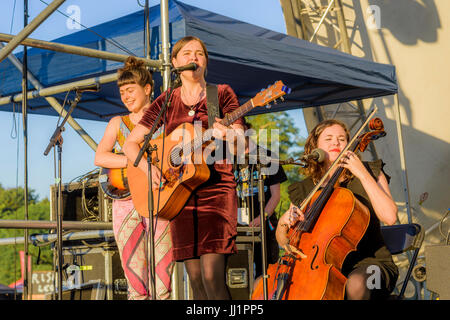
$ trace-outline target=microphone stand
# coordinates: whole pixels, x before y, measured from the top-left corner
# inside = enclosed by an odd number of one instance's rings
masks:
[[[265,208],[264,189],[264,181],[262,173],[261,166],[262,166],[260,161],[257,162],[258,182],[258,199],[260,203],[260,215],[261,237],[261,248],[263,279],[263,288],[264,300],[268,300],[267,285],[267,255],[266,232],[266,222],[264,208]]]
[[[148,201],[149,223],[149,231],[147,236],[148,248],[149,248],[148,255],[150,273],[149,282],[150,292],[152,300],[156,300],[155,256],[154,233],[155,233],[153,216],[154,206],[154,200],[152,188],[152,153],[157,151],[157,145],[150,146],[149,144],[152,137],[156,130],[157,126],[170,104],[170,100],[173,90],[173,81],[171,81],[164,102],[156,119],[149,133],[145,137],[144,142],[133,164],[136,168],[145,152],[147,154],[148,174]],[[155,217],[158,218],[158,212],[156,212]],[[161,169],[161,179],[162,177],[162,167]],[[159,161],[157,157],[155,161]]]
[[[258,200],[260,204],[260,216],[261,238],[261,247],[262,265],[263,294],[264,300],[268,300],[267,281],[268,277],[267,272],[267,254],[266,223],[265,213],[264,182],[263,176],[261,168],[262,168],[261,160],[277,163],[280,165],[298,165],[303,167],[307,167],[307,163],[302,162],[301,163],[302,159],[296,159],[290,158],[286,160],[281,160],[269,157],[259,155],[255,157],[248,156],[249,159],[256,160],[256,164],[258,175]]]
[[[81,91],[77,89],[75,99],[72,103],[70,108],[61,124],[57,127],[53,134],[47,147],[45,150],[44,155],[47,156],[50,150],[55,146],[57,147],[58,161],[58,174],[56,179],[58,186],[58,191],[57,214],[56,216],[57,220],[57,238],[58,274],[58,300],[62,300],[62,267],[63,263],[62,250],[62,221],[63,219],[62,208],[62,143],[63,145],[62,132],[65,130],[64,127],[65,124],[75,107],[81,99]]]

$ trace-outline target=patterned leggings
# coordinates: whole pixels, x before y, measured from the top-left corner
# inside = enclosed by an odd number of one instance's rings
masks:
[[[141,217],[134,208],[132,200],[115,200],[113,203],[113,229],[121,260],[122,265],[128,286],[128,300],[145,300],[150,299],[150,294],[148,286],[149,273],[147,259],[147,253],[146,249],[147,245],[148,218]],[[153,221],[156,225],[156,230],[154,235],[155,243],[155,252],[156,294],[158,300],[170,299],[171,289],[171,277],[174,265],[172,251],[172,245],[169,227],[169,221],[161,219]]]

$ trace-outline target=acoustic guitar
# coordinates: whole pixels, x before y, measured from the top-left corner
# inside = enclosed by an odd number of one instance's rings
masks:
[[[209,169],[203,157],[203,151],[212,141],[212,129],[198,131],[192,123],[182,123],[176,129],[164,138],[164,133],[149,142],[151,146],[156,145],[157,151],[152,156],[152,164],[160,170],[165,180],[158,189],[153,189],[154,209],[153,214],[163,219],[170,220],[177,216],[194,190],[209,179],[210,174]],[[292,91],[279,80],[272,85],[260,92],[253,98],[231,113],[225,115],[221,122],[224,126],[228,126],[254,108],[264,106]],[[130,190],[134,206],[141,216],[149,217],[148,206],[148,179],[146,173],[128,161],[127,173]]]

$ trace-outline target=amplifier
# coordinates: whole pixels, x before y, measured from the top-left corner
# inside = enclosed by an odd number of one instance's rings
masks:
[[[253,256],[253,246],[250,244],[238,243],[236,244],[238,251],[237,253],[228,257],[226,269],[226,282],[230,292],[232,300],[249,300],[253,289],[254,279]]]
[[[119,253],[116,246],[102,246],[98,247],[80,246],[76,247],[67,247],[63,248],[63,285],[65,290],[64,299],[76,299],[89,300],[93,299],[102,300],[127,300],[127,284],[121,264]]]
[[[90,179],[84,182],[75,182],[62,185],[62,213],[63,221],[93,221],[112,222],[112,200],[105,195],[99,186],[98,179]],[[50,185],[50,220],[56,221],[58,205],[58,185]]]

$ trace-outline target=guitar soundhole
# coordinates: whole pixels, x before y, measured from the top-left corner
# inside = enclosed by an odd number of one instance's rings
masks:
[[[183,149],[180,147],[176,147],[172,150],[170,158],[171,166],[177,167],[181,165],[182,163]]]

